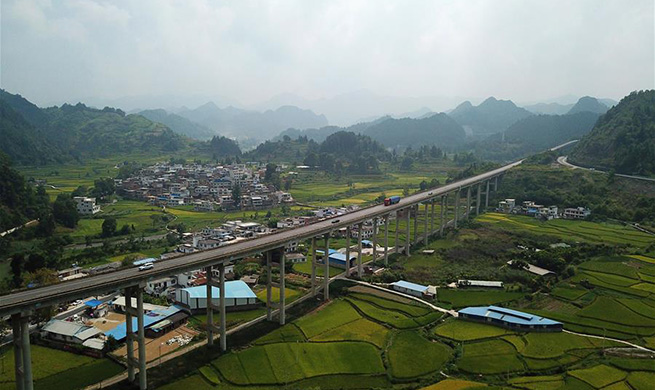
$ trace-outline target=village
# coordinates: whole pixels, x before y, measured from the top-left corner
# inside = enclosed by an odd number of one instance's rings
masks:
[[[287,192],[281,191],[272,184],[263,182],[266,172],[266,166],[259,163],[236,164],[226,165],[158,163],[140,170],[136,175],[122,179],[115,179],[117,193],[127,199],[142,200],[154,205],[171,207],[192,205],[194,210],[208,212],[222,210],[260,210],[274,207],[283,204],[293,204],[295,199]],[[275,171],[280,172],[282,167],[278,166]]]

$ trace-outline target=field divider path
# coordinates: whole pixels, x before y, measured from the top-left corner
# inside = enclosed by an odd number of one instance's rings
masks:
[[[404,297],[415,301],[425,305],[436,311],[451,315],[456,318],[458,317],[457,311],[447,309],[434,305],[419,298],[411,295],[402,293],[397,291],[385,288],[377,285],[362,281],[355,280],[351,280],[352,282],[369,287],[382,291]]]
[[[643,351],[655,354],[655,350],[644,347],[627,341],[613,338],[594,335],[583,333],[576,332],[564,329],[562,332],[574,335],[592,338],[596,339],[607,340],[623,344],[634,348]]]

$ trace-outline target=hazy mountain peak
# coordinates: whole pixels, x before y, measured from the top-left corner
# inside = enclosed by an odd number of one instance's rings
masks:
[[[578,101],[569,111],[568,114],[571,114],[579,112],[585,112],[585,111],[603,114],[608,110],[608,107],[604,104],[598,101],[596,98],[588,96],[582,96]]]

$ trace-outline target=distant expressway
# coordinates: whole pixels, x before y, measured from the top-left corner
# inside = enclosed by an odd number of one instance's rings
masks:
[[[578,169],[608,174],[608,172],[601,170],[593,168],[587,168],[575,165],[567,161],[568,156],[561,156],[557,158],[557,162],[561,165],[568,167],[572,169]],[[631,175],[616,173],[613,175],[620,177],[626,178],[646,181],[655,182],[655,178],[633,175]]]

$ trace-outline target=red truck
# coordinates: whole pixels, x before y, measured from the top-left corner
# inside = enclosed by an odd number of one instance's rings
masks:
[[[387,206],[399,203],[401,198],[400,196],[392,196],[385,199],[384,200],[384,205]]]

